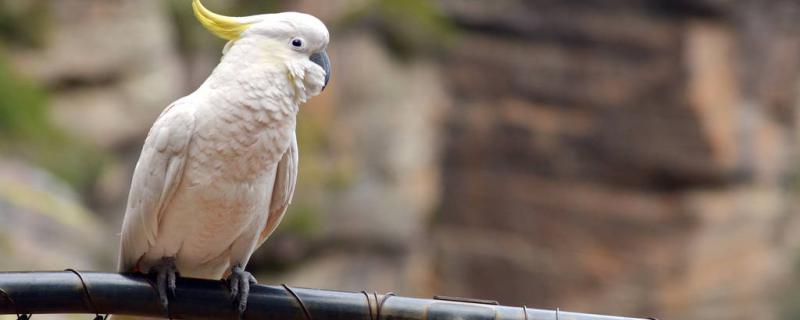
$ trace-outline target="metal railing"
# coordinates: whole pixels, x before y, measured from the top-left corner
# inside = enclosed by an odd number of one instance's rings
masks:
[[[67,271],[61,272],[10,272],[0,273],[0,314],[16,314],[23,320],[30,314],[55,314],[76,313],[97,315],[94,319],[102,319],[104,314],[117,314],[184,319],[238,319],[238,314],[231,300],[226,284],[221,281],[179,278],[174,299],[170,300],[169,312],[163,309],[149,278],[144,275]],[[440,297],[433,299],[422,299],[396,296],[392,294],[335,291],[277,286],[253,285],[243,319],[290,320],[360,320],[389,319],[395,320],[452,319],[482,320],[486,319],[527,320],[644,320],[639,318],[630,318],[497,305],[493,301]]]

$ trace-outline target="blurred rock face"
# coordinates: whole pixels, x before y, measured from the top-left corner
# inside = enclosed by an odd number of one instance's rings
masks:
[[[47,172],[13,161],[0,160],[0,256],[6,258],[0,260],[0,270],[56,270],[70,268],[93,270],[112,265],[113,249],[105,246],[111,233],[105,230],[95,216],[80,203],[80,199],[64,184]]]
[[[774,299],[796,256],[798,225],[793,193],[784,180],[796,170],[797,101],[800,46],[797,3],[789,1],[735,2],[603,1],[503,1],[501,6],[488,2],[445,0],[442,7],[466,30],[459,47],[451,53],[445,68],[455,101],[447,119],[444,151],[442,212],[435,229],[441,293],[496,298],[502,302],[594,312],[671,318],[726,319],[776,318],[778,309]]]
[[[329,49],[334,65],[334,78],[325,93],[302,107],[298,127],[301,161],[298,190],[287,217],[276,235],[252,258],[250,267],[263,275],[275,264],[288,265],[287,272],[275,275],[276,281],[305,286],[358,290],[368,289],[428,294],[430,266],[426,248],[426,223],[438,200],[438,122],[446,97],[437,65],[430,61],[398,61],[371,32],[356,27],[344,35],[333,30],[334,38]],[[170,21],[169,6],[160,1],[99,1],[71,0],[45,3],[52,20],[40,47],[12,51],[16,68],[52,90],[52,115],[56,123],[81,140],[112,152],[115,157],[97,181],[94,194],[88,195],[96,210],[109,219],[111,231],[119,229],[132,171],[146,132],[161,110],[205,79],[209,70],[218,62],[222,46],[192,19],[188,1],[175,6],[175,14],[188,21]],[[337,4],[294,3],[295,9],[317,14],[332,25],[362,4],[343,2]],[[243,2],[208,1],[208,5],[221,13],[232,14]],[[191,40],[174,38],[175,30],[184,27],[200,33],[187,32]],[[187,22],[191,27],[173,25]]]
[[[178,59],[172,25],[165,11],[166,5],[159,1],[102,1],[66,0],[62,1],[47,1],[48,27],[40,48],[15,53],[13,57],[19,69],[48,87],[54,95],[51,108],[55,122],[69,130],[80,139],[107,148],[117,148],[128,143],[137,143],[163,108],[184,93],[184,74]]]
[[[334,288],[359,291],[364,289],[405,292],[409,294],[429,294],[431,287],[427,222],[437,203],[439,179],[437,156],[440,140],[438,136],[439,120],[446,98],[437,66],[425,61],[398,62],[370,32],[356,31],[334,37],[329,48],[335,76],[324,95],[313,99],[302,107],[298,120],[301,167],[296,195],[283,226],[271,241],[267,242],[261,254],[279,256],[280,246],[291,240],[292,233],[310,233],[300,242],[307,259],[274,279],[302,286]],[[293,220],[299,217],[315,220],[313,230],[308,231],[298,230]]]
[[[160,112],[170,103],[186,93],[186,73],[180,59],[173,23],[167,10],[168,5],[161,1],[105,1],[67,0],[38,2],[47,19],[40,44],[30,48],[12,48],[10,56],[18,71],[42,84],[48,91],[50,100],[50,117],[55,124],[77,140],[112,154],[113,161],[102,169],[93,194],[86,195],[100,213],[111,221],[121,221],[131,173],[147,131]]]
[[[48,1],[9,1],[0,8],[3,18],[16,18],[14,28],[21,30],[34,29],[35,44],[25,46],[11,45],[2,47],[3,59],[10,59],[16,72],[34,81],[48,92],[50,121],[82,144],[105,149],[106,153],[121,152],[111,157],[117,161],[102,170],[99,186],[103,188],[98,194],[77,195],[65,184],[39,168],[12,160],[25,157],[14,154],[0,154],[0,247],[1,256],[14,258],[5,260],[0,265],[3,270],[55,270],[67,268],[90,270],[113,270],[116,258],[118,225],[106,226],[81,202],[88,199],[91,203],[112,206],[114,213],[98,210],[113,221],[121,220],[122,214],[118,209],[124,202],[135,158],[125,158],[130,143],[138,151],[149,126],[164,107],[184,91],[183,74],[172,35],[172,27],[163,4],[159,1],[86,1],[82,0]],[[56,153],[46,153],[56,158],[64,155]],[[21,105],[10,107],[23,109],[29,106]]]
[[[439,294],[494,299],[506,304],[675,319],[777,319],[776,301],[798,252],[800,229],[789,176],[796,170],[797,99],[800,64],[800,12],[794,1],[642,1],[515,0],[499,1],[440,0],[435,2],[461,29],[460,42],[445,53],[441,64],[424,57],[399,58],[387,45],[385,31],[370,24],[343,29],[340,22],[367,6],[385,2],[390,10],[417,1],[294,1],[286,8],[316,14],[329,24],[333,37],[329,51],[335,69],[327,91],[302,107],[298,122],[301,162],[297,195],[277,233],[255,254],[249,267],[264,282],[347,290],[389,291],[420,296]],[[97,211],[111,220],[103,233],[67,188],[36,168],[0,159],[0,256],[15,256],[14,264],[0,264],[3,269],[109,266],[115,257],[116,239],[133,167],[146,132],[162,108],[200,83],[219,58],[221,45],[192,21],[187,1],[169,9],[162,1],[63,0],[45,2],[52,21],[40,48],[10,50],[16,68],[51,89],[53,119],[74,135],[113,154],[114,159],[96,183],[95,193],[87,196]],[[251,1],[208,1],[223,14]],[[172,34],[186,28],[191,42]]]

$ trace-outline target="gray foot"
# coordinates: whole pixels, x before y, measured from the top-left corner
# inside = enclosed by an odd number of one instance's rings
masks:
[[[230,288],[231,297],[238,308],[239,313],[241,317],[246,309],[247,300],[249,295],[250,285],[258,283],[255,278],[251,273],[245,271],[241,266],[237,265],[231,269],[231,273],[228,280]]]
[[[156,275],[156,287],[162,306],[168,311],[169,297],[175,297],[177,271],[174,257],[164,257],[159,264],[151,268],[150,273]]]

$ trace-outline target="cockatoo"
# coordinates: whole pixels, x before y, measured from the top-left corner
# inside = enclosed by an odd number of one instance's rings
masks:
[[[179,276],[212,279],[228,279],[232,297],[240,312],[244,312],[250,285],[256,279],[244,270],[252,253],[263,243],[281,221],[293,196],[298,169],[298,147],[295,132],[297,113],[300,105],[323,90],[329,81],[331,71],[326,50],[329,40],[329,32],[321,21],[308,14],[288,12],[240,17],[228,17],[211,12],[197,0],[192,1],[194,13],[203,26],[214,34],[229,41],[224,47],[221,61],[208,78],[196,91],[174,102],[163,111],[150,129],[134,172],[122,229],[118,271],[157,274],[156,284],[162,305],[167,308],[170,297],[174,297],[176,272]]]

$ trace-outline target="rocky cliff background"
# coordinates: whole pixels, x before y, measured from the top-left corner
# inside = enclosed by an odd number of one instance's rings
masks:
[[[346,290],[390,291],[423,297],[437,294],[496,299],[505,304],[667,319],[796,319],[800,314],[800,221],[798,217],[798,110],[800,103],[800,3],[790,0],[739,1],[611,0],[607,1],[549,0],[425,0],[240,1],[206,0],[208,8],[234,16],[288,9],[309,12],[326,21],[332,33],[333,80],[325,93],[301,108],[298,125],[302,161],[296,200],[276,234],[259,250],[249,266],[263,282]],[[164,106],[202,83],[219,58],[222,44],[194,22],[188,1],[0,0],[0,257],[1,270],[64,269],[114,270],[119,230],[132,171],[148,128]]]

